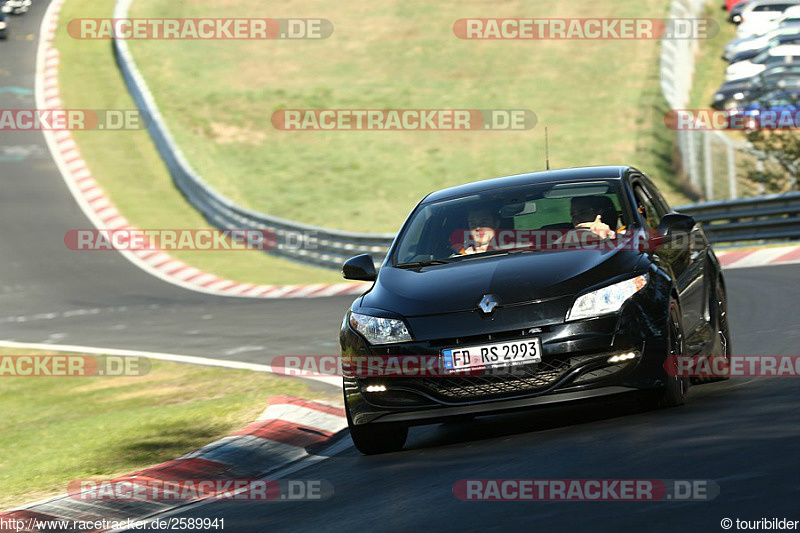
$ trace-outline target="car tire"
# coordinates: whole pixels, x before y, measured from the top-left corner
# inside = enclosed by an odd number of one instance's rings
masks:
[[[684,355],[684,336],[682,322],[679,307],[676,301],[672,300],[669,307],[667,326],[667,352],[665,360],[669,364],[674,365],[673,372],[667,372],[665,387],[657,393],[652,398],[656,407],[665,408],[680,406],[685,403],[690,384],[690,378],[673,375],[677,373],[677,356]]]
[[[399,451],[402,449],[406,441],[408,433],[408,427],[406,426],[391,424],[377,424],[355,425],[352,421],[349,410],[346,406],[345,408],[351,438],[355,446],[362,454],[369,455],[374,455]]]
[[[725,357],[729,367],[731,352],[731,344],[727,308],[727,299],[725,289],[721,279],[718,279],[714,293],[715,324],[720,350],[720,354],[715,354]],[[728,376],[710,378],[708,381],[721,381],[729,379]]]

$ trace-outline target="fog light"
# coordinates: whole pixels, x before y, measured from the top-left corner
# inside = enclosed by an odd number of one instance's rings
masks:
[[[366,392],[385,392],[387,388],[383,385],[368,385],[366,388]]]
[[[637,352],[626,352],[609,357],[607,363],[623,363],[635,359],[637,356]]]

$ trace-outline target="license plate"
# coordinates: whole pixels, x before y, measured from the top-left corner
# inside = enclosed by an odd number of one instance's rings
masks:
[[[444,369],[454,371],[481,368],[489,368],[503,366],[513,366],[524,364],[541,362],[541,339],[536,337],[526,339],[499,343],[451,348],[442,350],[442,357]]]

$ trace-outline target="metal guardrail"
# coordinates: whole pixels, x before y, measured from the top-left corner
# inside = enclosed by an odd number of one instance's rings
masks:
[[[376,258],[376,262],[381,262],[394,238],[394,234],[375,234],[338,231],[300,223],[257,212],[237,205],[218,193],[204,181],[190,165],[172,136],[144,79],[134,61],[126,40],[115,39],[112,46],[120,70],[130,93],[138,108],[150,118],[149,132],[162,159],[166,165],[175,184],[193,206],[213,225],[222,229],[252,229],[269,230],[275,233],[279,245],[268,252],[304,263],[330,268],[339,269],[346,258],[363,253],[370,253]],[[113,17],[118,19],[127,18],[131,0],[117,0]]]
[[[756,240],[779,240],[800,239],[800,193],[786,193],[773,195],[733,200],[719,201],[676,207],[676,210],[693,216],[703,227],[712,243],[729,243]]]

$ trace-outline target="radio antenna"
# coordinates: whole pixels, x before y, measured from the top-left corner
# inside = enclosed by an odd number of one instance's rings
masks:
[[[549,128],[545,127],[545,141],[546,163],[546,170],[550,170],[549,151],[548,129]]]

